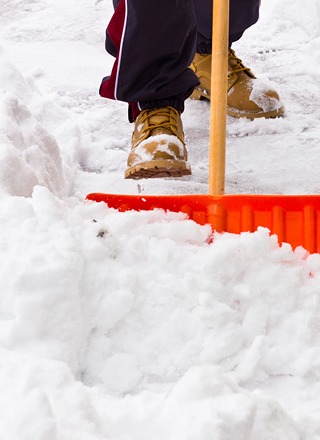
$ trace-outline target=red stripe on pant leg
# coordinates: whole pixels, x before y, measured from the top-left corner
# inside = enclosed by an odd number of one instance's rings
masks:
[[[108,80],[103,83],[100,88],[100,92],[99,92],[101,97],[107,98],[115,100],[115,87],[117,71],[118,61],[118,55],[113,66],[111,74]]]
[[[121,0],[121,1],[115,11],[109,23],[107,30],[110,38],[118,51],[119,51],[120,48],[124,25],[125,19],[125,12],[126,14],[125,7],[125,0]]]
[[[114,63],[111,74],[109,80],[103,83],[100,88],[100,96],[111,99],[115,99],[115,87],[118,67],[119,61],[119,53],[121,42],[122,35],[124,30],[125,14],[126,13],[125,6],[125,0],[121,0],[112,17],[108,26],[107,30],[108,34],[114,45],[118,51],[118,54]]]

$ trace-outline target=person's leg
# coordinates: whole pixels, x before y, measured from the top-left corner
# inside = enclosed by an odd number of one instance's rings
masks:
[[[240,39],[245,30],[257,22],[259,15],[259,8],[260,0],[230,0],[229,27],[229,47],[234,42]],[[204,54],[211,54],[212,25],[212,14],[213,0],[194,0],[194,4],[197,23],[197,53]]]
[[[250,70],[243,65],[241,60],[237,58],[234,52],[231,48],[232,43],[240,39],[246,29],[253,25],[259,19],[259,10],[260,0],[230,0],[229,41],[228,88],[228,115],[236,117],[246,117],[252,119],[258,117],[264,117],[269,118],[281,115],[284,111],[283,105],[276,91],[266,85],[263,89],[261,83],[256,87],[257,83],[256,79]],[[210,99],[211,87],[211,66],[212,0],[194,0],[195,10],[197,21],[198,30],[197,39],[197,52],[193,61],[191,67],[197,75],[200,81],[200,85],[196,87],[191,97],[195,99]]]
[[[106,38],[106,50],[116,58],[111,75],[103,80],[100,89],[101,96],[124,101],[129,103],[129,120],[135,123],[128,163],[128,168],[125,173],[125,178],[165,177],[169,176],[176,177],[192,173],[188,163],[180,114],[184,109],[184,102],[191,94],[195,86],[200,84],[198,78],[189,67],[195,54],[196,40],[196,22],[192,1],[176,0],[114,0],[115,12],[108,26]]]
[[[107,29],[106,48],[116,59],[111,76],[104,79],[100,89],[101,96],[126,102],[133,103],[133,118],[137,113],[138,109],[155,108],[171,106],[182,112],[184,108],[184,101],[192,92],[194,87],[199,84],[197,77],[189,67],[195,54],[196,36],[196,26],[193,3],[180,0],[114,0],[114,4],[117,8]]]

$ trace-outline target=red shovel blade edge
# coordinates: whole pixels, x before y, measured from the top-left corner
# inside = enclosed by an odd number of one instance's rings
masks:
[[[122,212],[133,210],[139,211],[144,210],[162,209],[166,211],[181,212],[186,213],[188,217],[201,225],[209,223],[214,231],[231,233],[252,232],[256,231],[259,226],[268,228],[271,234],[276,234],[280,244],[284,242],[289,243],[293,249],[301,245],[311,253],[320,253],[320,195],[294,195],[290,196],[274,195],[226,195],[219,197],[204,195],[145,196],[141,195],[123,195],[96,193],[87,195],[86,200],[106,203],[108,207],[116,209]]]

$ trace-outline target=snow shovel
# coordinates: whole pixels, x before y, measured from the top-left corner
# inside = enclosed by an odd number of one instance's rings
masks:
[[[142,195],[121,195],[94,193],[87,196],[85,200],[92,200],[98,202],[105,202],[109,207],[117,209],[122,212],[129,210],[150,210],[158,208],[170,211],[186,213],[189,218],[202,225],[207,223],[211,224],[213,231],[234,233],[249,232],[254,232],[259,226],[268,228],[271,234],[276,234],[280,245],[284,242],[289,243],[293,249],[301,245],[311,253],[320,253],[320,195],[224,195],[225,177],[226,121],[227,111],[227,92],[228,46],[229,0],[213,0],[212,67],[211,84],[210,141],[209,174],[209,195],[146,196]]]

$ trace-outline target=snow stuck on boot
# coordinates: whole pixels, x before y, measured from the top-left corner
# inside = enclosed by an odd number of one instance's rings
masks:
[[[261,76],[255,79],[252,83],[252,90],[249,99],[252,101],[266,113],[284,108],[284,104],[282,100],[277,98],[273,98],[272,96],[268,96],[267,93],[271,90],[275,90],[275,85],[265,77]]]

